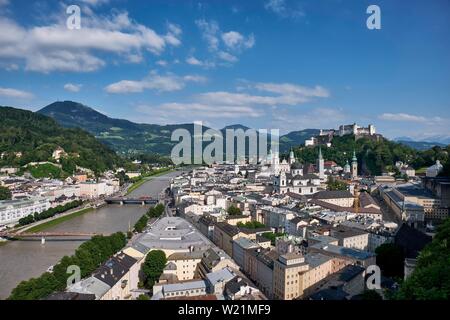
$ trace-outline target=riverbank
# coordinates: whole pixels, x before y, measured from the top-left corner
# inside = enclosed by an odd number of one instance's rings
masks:
[[[141,178],[140,180],[132,184],[128,189],[126,193],[126,195],[128,195],[139,188],[145,183],[149,181],[153,178],[171,173],[172,172],[176,171],[176,169],[168,169],[166,170],[160,171]]]
[[[66,215],[65,216],[61,216],[49,221],[43,223],[32,227],[26,230],[28,233],[32,233],[41,232],[48,228],[53,227],[61,223],[72,219],[82,215],[95,209],[92,208],[86,208]]]
[[[48,238],[44,245],[39,241],[9,241],[4,245],[0,245],[0,283],[0,300],[5,299],[11,294],[11,290],[17,286],[21,281],[38,277],[50,267],[56,264],[62,257],[72,255],[84,240],[79,241],[60,239],[52,241]],[[72,216],[70,220],[51,227],[46,226],[45,232],[111,234],[119,231],[127,232],[148,209],[148,206],[134,205],[106,205],[79,216]],[[150,180],[132,193],[129,197],[139,197],[145,195],[155,198],[170,185],[170,180],[179,174],[177,172],[167,173],[167,177],[159,177]]]

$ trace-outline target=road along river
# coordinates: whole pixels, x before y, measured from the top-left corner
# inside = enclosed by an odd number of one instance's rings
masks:
[[[14,241],[0,246],[0,299],[6,299],[9,295],[12,289],[19,283],[24,280],[39,276],[47,270],[49,266],[56,264],[63,256],[73,254],[75,250],[83,241],[48,241],[43,245],[38,241]],[[92,233],[103,233],[108,234],[119,231],[126,232],[131,224],[131,228],[135,223],[145,212],[149,206],[131,205],[108,205],[48,228],[44,232],[69,232]],[[138,197],[146,195],[152,197],[157,198],[160,192],[164,190],[169,184],[171,179],[179,174],[179,172],[171,172],[171,173],[153,178],[128,195],[130,197]]]

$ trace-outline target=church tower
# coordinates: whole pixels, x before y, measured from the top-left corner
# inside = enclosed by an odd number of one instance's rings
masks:
[[[295,161],[295,156],[292,148],[291,148],[289,156],[289,163],[290,165],[294,164],[296,160]]]
[[[357,178],[358,174],[358,161],[356,156],[356,152],[354,150],[352,161],[352,166],[351,164],[352,170],[352,178]]]
[[[324,160],[322,154],[321,147],[319,147],[319,156],[318,161],[319,177],[320,179],[324,179],[325,178],[324,169]]]

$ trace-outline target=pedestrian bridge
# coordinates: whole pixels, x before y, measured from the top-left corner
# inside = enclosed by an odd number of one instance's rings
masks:
[[[152,197],[144,196],[145,197],[133,198],[124,197],[106,198],[105,201],[106,203],[111,204],[116,204],[125,205],[132,204],[149,205],[147,204],[153,205],[158,203],[158,199],[153,199]]]
[[[67,232],[45,232],[29,233],[25,232],[21,233],[15,232],[0,232],[0,238],[19,240],[39,240],[43,242],[48,239],[57,240],[88,240],[95,236],[101,236],[99,235],[107,236],[104,234],[93,233]]]

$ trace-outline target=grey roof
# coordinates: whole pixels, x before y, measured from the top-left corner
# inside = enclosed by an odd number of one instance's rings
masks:
[[[211,244],[201,233],[185,220],[179,217],[164,217],[153,224],[151,228],[147,233],[143,234],[137,238],[136,242],[150,249],[156,249],[181,250],[179,251],[188,250],[191,246],[200,249],[207,249]]]
[[[343,287],[334,287],[332,288],[328,288],[320,291],[313,294],[308,298],[311,300],[348,300],[345,298],[349,295],[341,288]]]
[[[229,294],[233,294],[233,295],[239,292],[241,287],[244,286],[251,286],[250,282],[248,280],[238,276],[235,277],[226,283],[225,288],[226,293]]]
[[[340,191],[342,190],[332,191],[327,190],[325,191],[321,191],[313,195],[313,198],[318,199],[329,199],[348,198],[354,198],[354,196],[348,191]]]
[[[332,259],[331,257],[320,253],[309,253],[304,256],[305,257],[305,261],[308,263],[311,268],[315,268],[323,264]]]
[[[376,256],[373,253],[361,250],[339,246],[334,245],[325,243],[318,243],[312,245],[311,248],[314,248],[322,250],[331,254],[333,254],[348,257],[352,259],[361,260],[365,260],[367,259]]]
[[[72,292],[83,294],[94,294],[98,300],[105,295],[111,288],[108,284],[100,280],[93,276],[88,278],[74,284],[67,289],[67,291]]]
[[[303,169],[303,166],[300,162],[296,161],[291,165],[291,170],[294,169]]]
[[[220,270],[215,272],[209,273],[206,276],[208,283],[213,286],[217,283],[223,282],[227,282],[234,278],[236,276],[233,271],[228,268],[224,268]]]
[[[52,294],[43,300],[95,300],[96,298],[95,294],[82,293],[72,292],[59,292]]]
[[[354,228],[352,228],[340,225],[331,229],[331,236],[340,239],[348,238],[361,235],[368,234],[368,233],[363,230]]]
[[[204,280],[195,280],[197,281],[178,282],[180,283],[167,284],[163,285],[163,290],[164,294],[171,292],[175,292],[188,290],[192,290],[201,289],[206,290],[206,285]]]
[[[93,276],[112,287],[122,278],[137,261],[137,260],[123,253],[121,253],[111,258],[94,273]]]
[[[253,248],[258,246],[255,242],[249,239],[242,237],[241,237],[234,240],[232,241],[241,247],[245,249]]]

